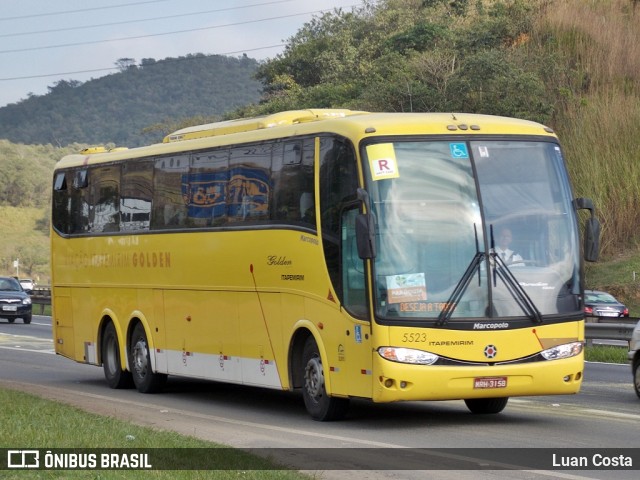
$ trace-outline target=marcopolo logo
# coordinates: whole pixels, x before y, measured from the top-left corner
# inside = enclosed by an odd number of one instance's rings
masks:
[[[474,331],[475,330],[489,330],[508,329],[509,327],[509,323],[507,322],[493,323],[484,323],[476,322],[473,326]]]
[[[36,469],[40,467],[40,452],[37,450],[7,450],[7,467],[10,469]]]

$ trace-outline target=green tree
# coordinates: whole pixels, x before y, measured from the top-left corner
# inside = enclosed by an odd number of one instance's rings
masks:
[[[529,37],[538,4],[522,0],[498,1],[387,0],[374,5],[366,2],[352,12],[335,11],[321,16],[306,24],[288,43],[283,54],[261,65],[256,75],[265,85],[263,98],[259,107],[243,110],[244,113],[263,113],[286,109],[317,107],[345,107],[387,111],[460,111],[517,116],[545,122],[552,118],[553,104],[545,99],[546,88],[540,73],[524,61],[522,40]]]

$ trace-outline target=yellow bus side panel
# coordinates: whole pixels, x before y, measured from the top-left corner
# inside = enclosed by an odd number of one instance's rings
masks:
[[[319,347],[326,355],[326,362],[324,366],[327,388],[333,395],[371,397],[372,387],[372,377],[371,362],[372,357],[371,328],[368,323],[350,320],[340,309],[336,304],[316,301],[306,298],[305,303],[305,315],[311,322],[319,328],[319,333],[322,337],[322,343]]]
[[[53,311],[53,319],[54,345],[56,353],[69,358],[83,361],[75,357],[74,322],[73,309],[72,309],[70,289],[66,288],[58,288],[54,290],[55,299]]]
[[[99,328],[107,317],[116,323],[121,342],[121,358],[126,359],[126,336],[134,319],[140,319],[146,328],[155,370],[164,373],[278,388],[289,389],[288,355],[293,326],[312,317],[314,324],[323,323],[337,332],[334,337],[320,335],[318,342],[337,342],[329,348],[337,355],[339,339],[352,327],[352,322],[332,298],[331,289],[324,267],[324,255],[319,240],[313,235],[290,230],[263,230],[257,246],[254,231],[174,233],[151,235],[63,239],[53,233],[55,291],[68,293],[54,297],[63,324],[71,330],[58,329],[57,338],[63,333],[75,341],[64,340],[64,354],[78,361],[87,361],[84,351],[90,345],[92,363],[99,363]],[[358,390],[371,391],[371,377],[369,383]]]

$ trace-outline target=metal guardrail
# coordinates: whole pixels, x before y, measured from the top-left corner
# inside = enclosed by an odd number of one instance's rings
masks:
[[[636,324],[622,323],[585,323],[585,338],[588,340],[614,340],[630,342]]]
[[[44,314],[44,307],[47,305],[51,305],[51,291],[50,287],[37,287],[32,290],[30,295],[33,305],[39,305],[40,309],[40,315]]]
[[[630,342],[634,328],[640,319],[635,317],[617,318],[597,318],[588,318],[585,323],[585,337],[590,344],[592,340],[610,340]],[[36,287],[31,294],[32,304],[40,306],[40,314],[42,315],[44,311],[44,307],[51,304],[51,291],[49,287]]]
[[[599,318],[587,319],[585,323],[585,337],[590,345],[592,340],[610,340],[630,342],[634,330],[640,319],[635,317],[623,317],[621,318],[601,317]]]

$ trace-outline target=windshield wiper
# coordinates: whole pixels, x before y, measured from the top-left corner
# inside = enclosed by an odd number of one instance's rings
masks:
[[[494,276],[493,281],[495,287],[497,283],[496,280],[496,274],[503,281],[511,295],[522,310],[531,320],[537,323],[542,323],[543,320],[542,315],[524,289],[519,283],[516,278],[508,267],[506,263],[495,251],[495,245],[493,229],[493,225],[490,226],[491,244],[491,250],[490,257],[492,260]]]
[[[451,295],[447,301],[444,307],[441,311],[436,322],[436,326],[444,326],[453,314],[454,311],[465,292],[475,273],[479,269],[481,264],[485,257],[485,252],[477,252],[470,263],[465,272],[456,285]]]
[[[436,326],[442,326],[446,324],[453,314],[453,313],[469,285],[477,270],[479,273],[480,266],[486,255],[485,252],[480,252],[476,225],[474,223],[474,229],[476,245],[476,253],[462,276],[456,285],[452,293],[439,314],[436,322]],[[480,273],[478,279],[480,285],[481,278]]]

